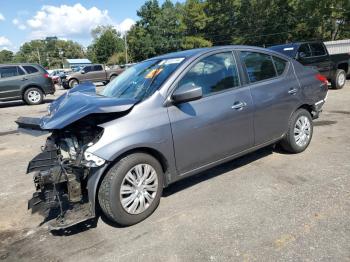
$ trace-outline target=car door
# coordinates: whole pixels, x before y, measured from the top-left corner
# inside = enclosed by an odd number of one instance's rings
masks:
[[[171,124],[177,168],[180,174],[185,174],[195,169],[232,155],[252,147],[253,143],[253,109],[252,100],[249,88],[240,86],[240,80],[236,61],[231,51],[210,55],[194,63],[177,84],[177,88],[186,88],[190,85],[194,85],[202,88],[203,97],[198,100],[171,106],[168,108],[168,112]]]
[[[312,67],[319,71],[321,74],[328,78],[330,77],[330,75],[332,67],[332,63],[326,50],[323,44],[321,43],[312,43],[308,44],[303,44],[299,47],[298,52],[298,61],[302,63],[303,65]]]
[[[15,98],[20,97],[20,88],[27,79],[24,74],[25,74],[23,70],[20,67],[16,66],[2,66],[4,67],[0,67],[0,99]]]
[[[93,66],[86,66],[80,71],[81,75],[79,77],[79,82],[81,83],[87,81],[92,81],[93,70]]]
[[[255,138],[255,145],[261,145],[279,138],[286,132],[289,120],[291,115],[298,105],[300,100],[300,87],[298,83],[291,64],[288,60],[277,56],[273,56],[268,53],[246,50],[240,50],[240,60],[244,66],[251,91],[253,102],[255,106],[254,120]]]
[[[91,67],[91,71],[86,75],[88,75],[88,79],[87,80],[94,82],[104,81],[106,80],[105,71],[102,66],[103,65],[94,65],[92,66]]]

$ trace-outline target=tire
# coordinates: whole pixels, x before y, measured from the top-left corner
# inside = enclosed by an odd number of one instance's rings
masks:
[[[301,153],[307,148],[311,141],[313,133],[313,124],[311,114],[307,110],[303,109],[299,109],[293,113],[288,125],[288,130],[285,136],[282,140],[280,144],[284,150],[290,153]],[[297,130],[299,130],[299,137],[297,131]],[[308,126],[308,128],[305,127]]]
[[[129,226],[140,222],[152,214],[157,207],[159,203],[163,188],[163,172],[160,163],[153,157],[144,153],[134,153],[123,158],[119,161],[111,168],[103,179],[98,194],[98,198],[100,206],[104,214],[112,221],[123,226]],[[143,183],[141,186],[133,187],[129,181],[137,179],[136,171],[137,167],[141,168],[141,173],[145,174],[145,181],[152,181],[152,178],[157,177],[152,183],[148,185],[148,188],[152,188],[152,192],[147,189],[143,189]],[[150,172],[148,176],[146,171],[149,166],[151,167]],[[124,189],[123,194],[121,191],[122,184]],[[149,195],[141,193],[147,191]],[[140,205],[142,198],[144,205]],[[132,201],[126,201],[131,199],[136,199]],[[148,199],[152,199],[152,201],[148,201]]]
[[[342,89],[344,86],[346,82],[346,73],[345,71],[341,69],[337,69],[335,75],[336,76],[332,79],[331,84],[332,88],[337,89]]]
[[[76,79],[70,79],[68,83],[69,88],[72,88],[79,84],[79,81]]]
[[[40,88],[34,87],[30,87],[32,88],[29,88],[24,92],[23,99],[28,105],[38,105],[42,103],[43,101],[44,96],[42,91]]]

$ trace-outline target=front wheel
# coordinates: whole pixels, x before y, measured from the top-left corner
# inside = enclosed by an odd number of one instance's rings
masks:
[[[135,153],[125,157],[115,164],[108,172],[104,178],[99,189],[98,198],[101,209],[108,218],[121,225],[126,226],[135,224],[143,220],[152,214],[157,207],[159,203],[163,188],[163,172],[160,163],[153,157],[147,154],[141,153]]]
[[[331,82],[332,89],[333,88],[338,89],[342,89],[344,86],[346,82],[346,73],[345,71],[341,69],[337,69],[335,75],[334,79]]]
[[[313,125],[312,118],[310,114],[307,110],[303,109],[298,109],[292,116],[290,120],[288,130],[285,136],[281,142],[282,148],[291,153],[298,153],[303,152],[307,148],[311,141],[313,133]]]

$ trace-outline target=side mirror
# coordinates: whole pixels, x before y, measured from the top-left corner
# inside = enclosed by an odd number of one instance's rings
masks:
[[[83,70],[80,71],[81,74],[85,74],[85,71]]]
[[[172,95],[172,102],[175,104],[177,104],[192,101],[200,99],[203,95],[202,88],[194,85],[195,84],[186,84],[184,85],[179,87]]]
[[[305,58],[306,57],[306,53],[302,52],[301,51],[298,55],[299,58]]]

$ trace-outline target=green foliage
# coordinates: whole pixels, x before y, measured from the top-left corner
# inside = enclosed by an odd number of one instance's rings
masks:
[[[72,41],[58,40],[34,40],[24,43],[20,48],[20,49],[13,57],[12,62],[25,63],[38,63],[48,68],[62,68],[62,62],[64,58],[80,58],[84,57],[83,47],[77,43]]]
[[[124,64],[126,63],[125,52],[119,52],[114,54],[108,59],[107,64],[108,65],[119,65]]]
[[[118,52],[122,52],[124,49],[124,42],[120,35],[113,26],[98,26],[97,28],[93,29],[91,33],[94,39],[92,45],[88,47],[88,53],[87,51],[88,56],[92,61],[104,64],[108,62],[109,58],[114,54]]]
[[[8,63],[12,61],[13,57],[13,52],[8,50],[4,50],[0,51],[0,63]]]

